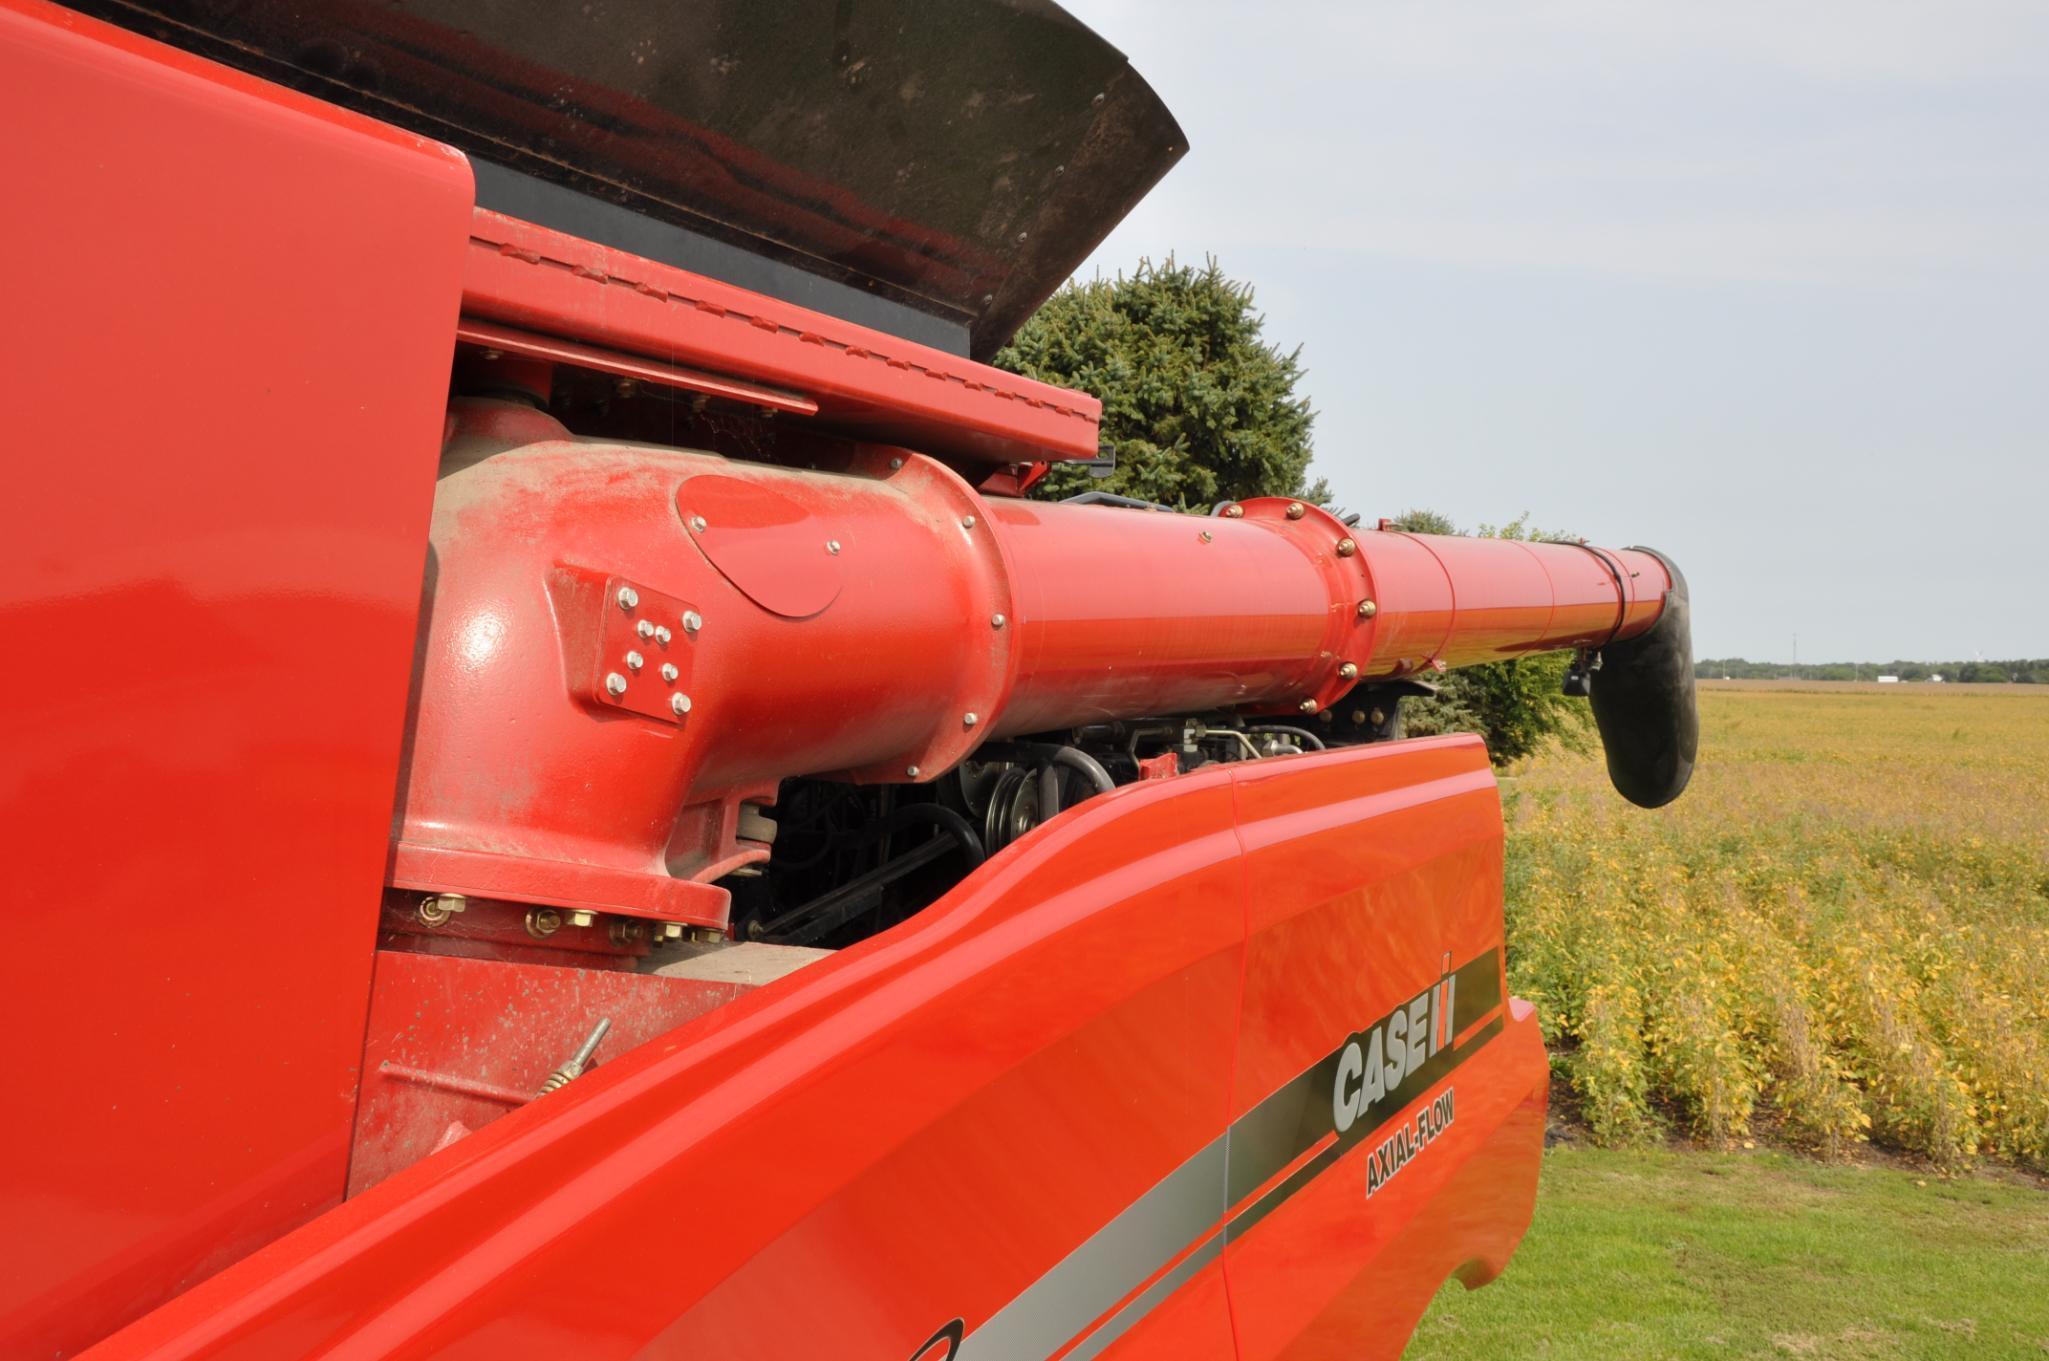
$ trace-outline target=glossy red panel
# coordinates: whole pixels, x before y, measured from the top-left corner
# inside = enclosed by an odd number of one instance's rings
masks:
[[[431,1156],[109,1341],[94,1356],[277,1358],[343,1347],[377,1357],[729,1356],[906,1358],[952,1318],[962,1319],[973,1357],[1049,1356],[1159,1273],[1114,1255],[1110,1273],[1068,1272],[1073,1288],[1012,1308],[1083,1242],[1192,1166],[1192,1239],[1213,1226],[1222,1186],[1202,1173],[1224,1127],[1246,905],[1228,767],[1094,799],[1004,851],[951,895],[902,927],[770,985],[640,1048]],[[1229,1353],[1214,1273],[1149,1326],[1195,1357]]]
[[[0,501],[0,806],[8,948],[0,988],[16,1113],[0,1130],[0,1356],[65,1356],[340,1199],[469,207],[469,169],[454,153],[30,0],[0,4],[0,110],[13,132],[0,147],[7,318],[0,352],[9,381],[8,492]]]
[[[1530,1071],[1543,1072],[1544,1054],[1534,1018],[1511,1026],[1470,1074],[1462,1071],[1455,1083],[1462,1101],[1470,1094],[1481,1099],[1461,1107],[1452,1131],[1370,1202],[1372,1214],[1362,1217],[1365,1147],[1338,1163],[1288,1211],[1285,1225],[1250,1235],[1227,1253],[1228,1279],[1238,1322],[1242,1359],[1397,1361],[1434,1296],[1451,1278],[1476,1288],[1502,1272],[1531,1220],[1543,1150],[1545,1088],[1529,1082]]]
[[[1240,780],[1240,815],[1251,883],[1248,963],[1233,1111],[1242,1118],[1357,1035],[1399,1015],[1407,1025],[1385,1032],[1391,1048],[1419,1016],[1445,1071],[1380,1113],[1385,1122],[1351,1146],[1335,1145],[1332,1083],[1303,1092],[1304,1121],[1336,1159],[1229,1242],[1224,1255],[1242,1356],[1248,1361],[1333,1354],[1394,1358],[1404,1345],[1415,1315],[1449,1273],[1470,1262],[1502,1263],[1528,1222],[1542,1132],[1516,1113],[1543,1101],[1546,1065],[1527,1007],[1512,1019],[1501,985],[1501,818],[1495,780],[1478,739],[1453,736],[1366,747],[1329,760],[1260,762]],[[1385,1184],[1369,1187],[1369,1161],[1448,1091],[1456,1116]],[[1473,1185],[1462,1201],[1439,1195],[1455,1183]],[[1363,1051],[1380,1059],[1379,1038]]]

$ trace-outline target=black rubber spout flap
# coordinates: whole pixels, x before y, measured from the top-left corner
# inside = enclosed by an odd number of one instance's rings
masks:
[[[1696,760],[1699,730],[1691,639],[1689,590],[1682,573],[1668,558],[1652,549],[1637,549],[1657,557],[1667,569],[1673,583],[1658,621],[1647,633],[1603,648],[1599,668],[1591,672],[1591,706],[1605,751],[1611,782],[1624,797],[1644,808],[1658,808],[1676,799],[1686,789]]]

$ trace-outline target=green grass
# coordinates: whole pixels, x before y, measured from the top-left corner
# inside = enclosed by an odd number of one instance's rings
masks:
[[[1828,1361],[1959,1358],[1975,1361],[2049,1361],[2049,1191],[2012,1177],[1977,1175],[1950,1180],[1889,1166],[1825,1164],[1777,1152],[1723,1153],[1662,1148],[1610,1150],[1564,1145],[1547,1154],[1533,1228],[1503,1277],[1477,1292],[1450,1284],[1432,1305],[1404,1361],[1503,1361],[1510,1358],[1557,1358],[1561,1361],[1678,1361],[1800,1357]]]

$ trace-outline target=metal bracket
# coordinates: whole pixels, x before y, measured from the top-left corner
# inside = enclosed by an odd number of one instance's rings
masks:
[[[697,634],[705,626],[702,614],[688,602],[617,576],[606,576],[599,602],[598,644],[584,681],[585,698],[603,707],[616,708],[679,726],[687,723],[693,705],[688,690]]]

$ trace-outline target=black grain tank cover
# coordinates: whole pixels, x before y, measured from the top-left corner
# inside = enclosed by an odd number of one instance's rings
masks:
[[[998,348],[1187,149],[1175,120],[1122,54],[1049,0],[307,0],[276,4],[231,0],[71,0],[100,17],[455,145],[473,156],[849,286],[940,321],[978,358]]]

